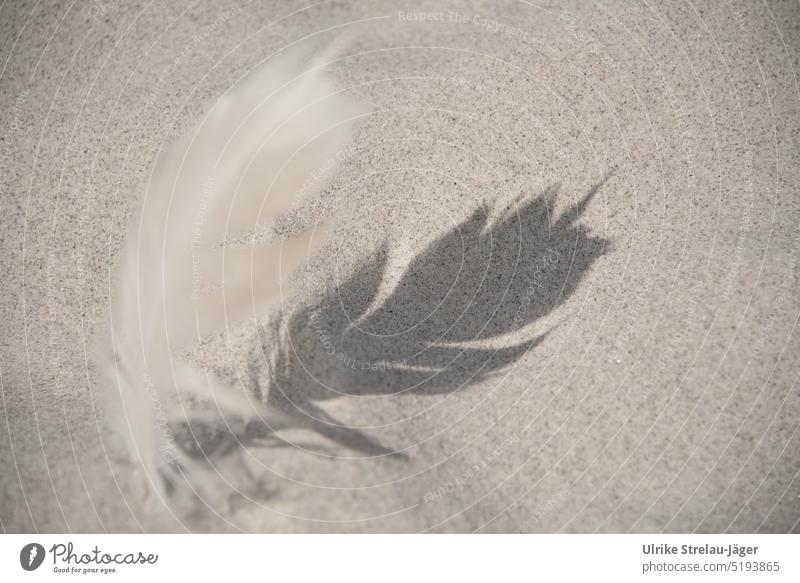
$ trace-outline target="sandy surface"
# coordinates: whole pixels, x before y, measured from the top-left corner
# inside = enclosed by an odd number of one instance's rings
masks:
[[[149,530],[529,532],[783,532],[800,530],[800,350],[799,109],[797,77],[800,17],[797,2],[672,3],[384,2],[163,2],[151,4],[109,1],[92,4],[11,2],[0,8],[2,195],[0,273],[0,526],[5,531],[132,531]],[[291,430],[282,442],[250,430],[246,453],[267,469],[250,497],[187,521],[146,515],[136,483],[95,404],[100,393],[88,346],[108,314],[109,270],[121,245],[122,229],[163,142],[181,131],[246,71],[291,42],[312,54],[342,35],[350,41],[330,75],[371,108],[330,187],[280,225],[288,232],[325,214],[339,216],[334,236],[301,274],[281,308],[287,333],[276,365],[272,327],[245,325],[230,340],[211,338],[196,351],[200,362],[256,391],[271,384],[270,404],[319,419],[314,430]]]

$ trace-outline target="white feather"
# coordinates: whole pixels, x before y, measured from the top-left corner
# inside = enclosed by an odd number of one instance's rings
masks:
[[[174,357],[204,336],[245,318],[258,318],[277,298],[282,277],[302,262],[322,236],[319,228],[277,245],[244,249],[225,246],[224,242],[282,214],[298,199],[313,172],[317,188],[319,169],[328,168],[349,139],[348,125],[361,111],[323,76],[324,58],[303,70],[298,56],[282,56],[253,73],[217,102],[194,128],[160,153],[139,208],[131,221],[117,271],[111,305],[111,355],[106,345],[101,352],[119,417],[112,424],[125,439],[132,457],[143,470],[151,497],[175,507],[186,503],[174,490],[187,488],[201,496],[208,495],[215,470],[189,456],[174,440],[174,424],[201,418],[246,418],[258,415],[280,428],[280,417],[266,410],[262,402]]]

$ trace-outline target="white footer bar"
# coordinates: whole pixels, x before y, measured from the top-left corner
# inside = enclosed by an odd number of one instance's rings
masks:
[[[368,583],[423,581],[485,582],[582,581],[685,581],[800,582],[800,537],[791,535],[321,535],[1,535],[0,540],[0,581],[146,581],[152,577],[159,581],[307,581]]]

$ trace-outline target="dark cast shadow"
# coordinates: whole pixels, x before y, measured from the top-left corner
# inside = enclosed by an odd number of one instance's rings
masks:
[[[472,215],[417,254],[386,291],[391,252],[387,244],[378,249],[348,279],[331,285],[323,297],[263,331],[262,346],[282,346],[270,369],[269,406],[283,412],[290,422],[324,436],[333,448],[345,448],[370,456],[406,456],[384,445],[364,431],[343,425],[326,413],[320,403],[341,396],[438,395],[464,390],[509,366],[546,339],[547,332],[534,334],[530,325],[557,308],[573,294],[594,262],[609,249],[607,240],[593,235],[578,219],[605,182],[608,174],[568,210],[555,217],[553,212],[559,189],[557,185],[534,197],[495,210],[481,205]],[[262,422],[252,422],[233,439],[243,447],[298,445],[287,442]],[[322,448],[319,453],[330,455],[331,448]]]

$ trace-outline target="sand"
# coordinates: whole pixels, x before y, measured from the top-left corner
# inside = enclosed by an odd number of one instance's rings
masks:
[[[0,527],[7,532],[198,531],[313,532],[800,532],[800,342],[798,338],[800,242],[798,64],[800,13],[796,3],[633,3],[423,2],[174,2],[153,4],[99,0],[83,4],[6,3],[0,10],[2,194],[0,313]],[[137,476],[110,435],[90,348],[108,315],[110,269],[116,259],[127,220],[160,149],[247,71],[289,44],[312,55],[336,39],[348,41],[330,72],[339,85],[371,107],[326,189],[285,218],[273,233],[288,233],[323,216],[337,217],[334,233],[260,327],[247,322],[228,338],[212,337],[195,350],[197,361],[259,395],[270,387],[269,405],[315,417],[315,428],[290,430],[281,441],[253,426],[244,435],[245,456],[262,472],[237,499],[187,518],[147,514]],[[287,333],[278,351],[273,322],[283,322]]]

